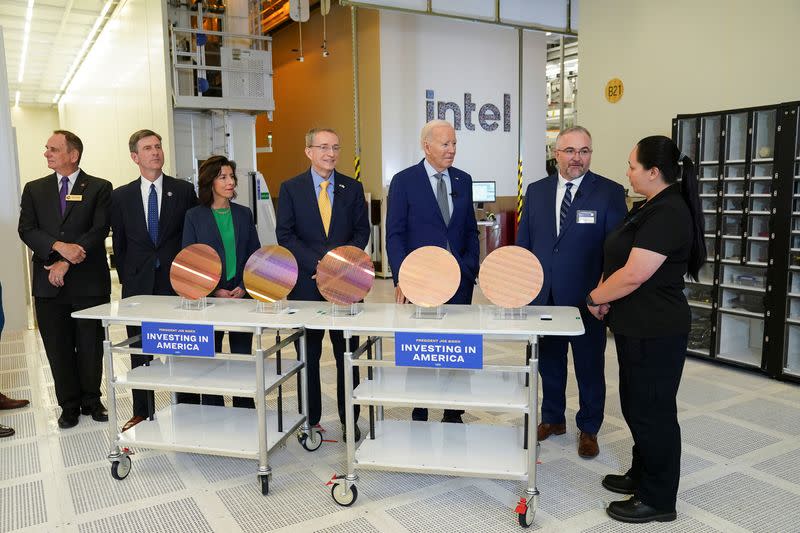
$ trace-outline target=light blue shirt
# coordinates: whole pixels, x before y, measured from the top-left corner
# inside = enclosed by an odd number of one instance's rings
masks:
[[[437,198],[438,179],[434,176],[437,172],[429,163],[425,158],[423,162],[425,168],[433,191],[434,198]],[[444,182],[446,186],[448,195],[448,206],[451,217],[453,212],[452,187],[451,181],[447,168],[442,173]]]
[[[312,166],[311,173],[314,185],[316,198],[318,199],[322,189],[321,187],[321,183],[327,180],[315,172]],[[328,180],[330,183],[327,187],[328,196],[330,200],[331,207],[332,209],[334,201],[335,195],[335,171],[332,172]]]

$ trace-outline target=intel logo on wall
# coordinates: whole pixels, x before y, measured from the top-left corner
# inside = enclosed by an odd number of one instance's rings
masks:
[[[463,128],[470,131],[476,130],[476,124],[473,122],[477,104],[472,102],[472,93],[464,92],[463,103],[463,112],[460,104],[452,101],[435,101],[434,89],[426,89],[425,97],[426,122],[435,119],[447,120],[452,116],[452,123],[456,131],[461,130],[463,121]],[[488,132],[497,131],[502,120],[502,132],[511,132],[511,94],[503,94],[502,115],[499,107],[492,103],[485,103],[477,111],[477,122],[481,129]],[[448,111],[453,112],[448,115]]]

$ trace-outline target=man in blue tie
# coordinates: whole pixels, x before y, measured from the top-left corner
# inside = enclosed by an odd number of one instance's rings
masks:
[[[79,166],[84,146],[79,137],[70,131],[56,130],[46,143],[44,155],[52,174],[26,184],[22,194],[18,230],[21,239],[32,251],[32,290],[39,329],[53,376],[57,400],[62,412],[57,423],[62,430],[77,425],[81,413],[101,423],[108,420],[107,412],[100,399],[100,385],[102,374],[102,346],[103,332],[100,322],[95,320],[78,320],[71,317],[73,312],[108,302],[110,298],[110,278],[104,241],[109,232],[109,213],[112,185],[108,181],[86,174]]]
[[[131,158],[140,170],[140,177],[114,190],[111,197],[112,209],[111,221],[115,265],[122,288],[122,298],[138,295],[174,295],[169,278],[169,271],[174,258],[180,250],[185,216],[186,211],[197,204],[197,198],[192,183],[163,175],[164,155],[160,135],[148,128],[132,133],[128,143]],[[153,392],[133,389],[133,417],[122,427],[123,432],[153,415]],[[133,368],[149,363],[153,357],[148,355],[131,355],[131,364]],[[134,326],[127,326],[129,338],[140,334],[141,328]],[[131,347],[141,347],[141,342],[136,342]]]
[[[470,175],[452,166],[456,153],[456,135],[453,126],[444,120],[433,120],[423,126],[420,140],[425,156],[419,163],[399,172],[392,179],[387,199],[386,237],[388,257],[394,279],[396,303],[406,303],[406,299],[397,283],[400,267],[406,256],[416,249],[425,246],[436,246],[448,249],[458,262],[461,278],[459,288],[448,304],[470,304],[475,283],[478,274],[479,248],[477,225],[472,199],[472,180]],[[442,422],[461,423],[463,410],[445,410]],[[429,411],[425,408],[414,408],[411,418],[416,421],[427,421]]]
[[[601,277],[603,261],[603,245],[605,238],[622,220],[626,212],[624,193],[622,186],[589,170],[592,152],[592,137],[585,128],[576,125],[561,132],[556,141],[557,174],[530,184],[527,190],[517,236],[517,244],[532,251],[542,263],[545,284],[532,305],[576,306],[581,310],[585,333],[577,337],[544,337],[539,342],[539,368],[542,384],[541,422],[537,429],[538,440],[566,433],[565,411],[566,407],[567,349],[571,345],[579,395],[579,409],[576,416],[579,457],[592,458],[599,454],[597,434],[602,424],[605,400],[604,355],[606,340],[605,325],[590,314],[586,305],[586,299]]]

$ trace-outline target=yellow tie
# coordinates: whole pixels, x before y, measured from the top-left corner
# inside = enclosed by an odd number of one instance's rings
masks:
[[[330,200],[327,190],[327,188],[330,182],[326,180],[320,183],[321,190],[319,195],[318,202],[319,209],[323,224],[326,236],[328,235],[332,212]]]

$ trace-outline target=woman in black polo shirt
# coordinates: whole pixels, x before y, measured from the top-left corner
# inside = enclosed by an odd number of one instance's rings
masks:
[[[695,279],[706,258],[703,218],[697,188],[697,178],[692,161],[681,153],[672,140],[663,136],[651,136],[641,140],[630,153],[627,175],[634,191],[646,197],[646,201],[632,209],[619,228],[609,234],[605,242],[603,281],[586,297],[589,310],[598,318],[605,316],[614,335],[619,360],[621,408],[634,440],[632,466],[624,475],[606,475],[601,484],[611,491],[633,495],[630,499],[612,502],[606,510],[613,519],[628,522],[670,521],[676,518],[675,506],[680,473],[681,440],[676,405],[676,397],[684,364],[691,316],[684,292],[684,277],[687,272]]]

